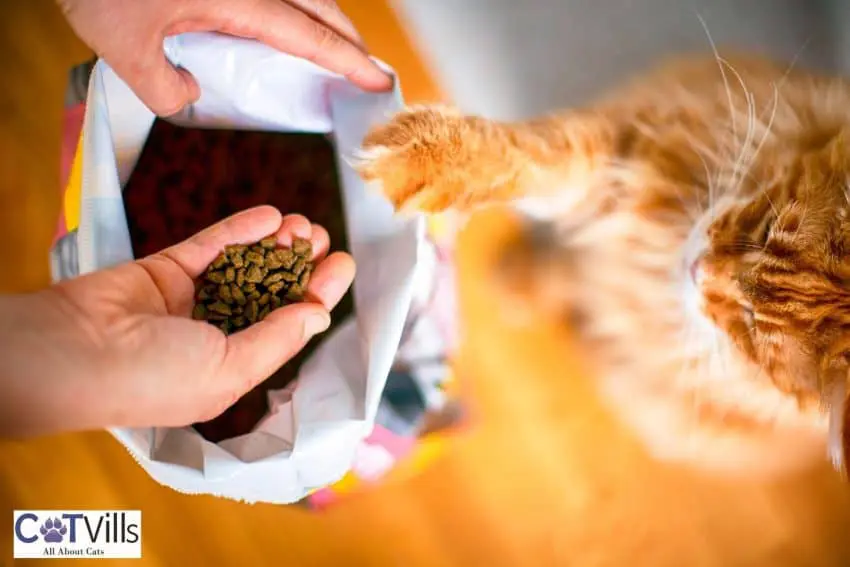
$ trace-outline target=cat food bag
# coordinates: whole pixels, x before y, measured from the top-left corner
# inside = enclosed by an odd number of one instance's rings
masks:
[[[312,493],[305,503],[320,511],[368,491],[379,484],[402,482],[416,475],[442,457],[453,441],[467,429],[473,403],[454,374],[453,361],[456,353],[458,328],[456,297],[455,248],[456,236],[462,225],[458,217],[450,215],[429,215],[426,224],[426,238],[431,244],[431,254],[422,256],[423,273],[433,274],[431,285],[423,289],[428,292],[414,298],[399,348],[379,405],[375,426],[371,434],[358,446],[351,470],[338,482]]]
[[[462,435],[466,426],[465,407],[468,400],[461,398],[455,381],[450,373],[443,377],[439,388],[444,399],[440,401],[426,400],[424,419],[416,419],[415,434],[398,432],[397,421],[382,426],[380,415],[373,431],[358,447],[352,468],[340,481],[312,493],[306,502],[314,509],[321,510],[331,507],[342,501],[368,491],[378,484],[403,482],[418,474],[442,457],[458,435]],[[394,395],[385,393],[382,406],[398,405]],[[429,389],[422,387],[423,396],[428,398]]]
[[[403,99],[397,82],[393,93],[368,94],[337,75],[253,41],[203,33],[194,33],[168,38],[165,45],[169,60],[191,72],[201,87],[203,97],[174,120],[186,126],[288,132],[323,133],[333,138],[350,249],[359,267],[353,291],[354,315],[330,333],[301,367],[296,381],[284,390],[268,392],[270,411],[251,433],[216,443],[208,442],[193,427],[160,429],[112,429],[111,433],[155,480],[180,492],[215,495],[252,502],[291,503],[341,479],[349,471],[364,440],[372,433],[385,385],[416,306],[430,300],[436,280],[433,243],[428,240],[423,218],[398,218],[384,197],[368,191],[348,163],[366,132],[401,108]],[[68,182],[58,236],[51,257],[55,281],[133,260],[133,252],[122,193],[156,119],[106,63],[100,60],[91,69],[77,151],[67,174]]]

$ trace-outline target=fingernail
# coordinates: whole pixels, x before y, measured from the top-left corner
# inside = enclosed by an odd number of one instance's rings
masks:
[[[373,63],[372,67],[367,70],[359,70],[349,76],[349,79],[358,84],[365,90],[376,92],[387,92],[392,90],[394,86],[394,81],[393,77],[381,69],[378,65]]]
[[[306,317],[304,324],[304,338],[308,339],[328,329],[330,322],[330,318],[328,314],[320,313],[312,313]]]
[[[384,91],[391,91],[394,87],[394,77],[388,74],[381,70],[382,76],[382,80],[379,81],[380,87],[378,87]]]

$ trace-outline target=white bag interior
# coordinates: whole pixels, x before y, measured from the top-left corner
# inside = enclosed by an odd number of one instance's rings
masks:
[[[116,429],[111,431],[154,479],[184,493],[208,493],[241,500],[286,503],[300,500],[313,488],[327,485],[342,477],[350,467],[358,444],[371,430],[384,385],[398,346],[417,283],[430,282],[430,266],[419,261],[425,249],[423,220],[394,217],[390,204],[378,194],[369,193],[347,162],[369,128],[402,108],[402,97],[397,83],[394,92],[379,94],[366,93],[336,75],[303,60],[286,55],[256,42],[206,33],[170,37],[165,48],[171,61],[193,73],[203,92],[201,99],[178,119],[186,125],[264,130],[333,133],[351,251],[359,267],[354,289],[355,318],[337,328],[302,367],[295,388],[269,394],[271,411],[253,433],[217,444],[205,441],[194,429]],[[121,193],[156,118],[102,60],[92,74],[83,133],[81,220],[77,236],[80,274],[132,260],[132,251]]]

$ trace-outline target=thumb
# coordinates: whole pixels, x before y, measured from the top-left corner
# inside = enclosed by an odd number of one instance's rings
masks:
[[[141,61],[136,61],[133,69],[124,71],[117,68],[115,70],[149,109],[160,117],[172,116],[181,110],[188,104],[194,103],[200,96],[200,89],[196,81],[188,71],[172,66],[161,48],[150,51],[150,55],[143,57]]]
[[[293,357],[307,344],[312,337],[328,329],[331,321],[329,313],[325,307],[317,303],[299,303],[283,307],[272,312],[263,320],[229,337],[227,352],[222,366],[223,382],[240,390],[238,395],[247,392],[266,379]]]

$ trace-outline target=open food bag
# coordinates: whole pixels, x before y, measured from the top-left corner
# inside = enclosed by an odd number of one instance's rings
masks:
[[[115,429],[111,432],[155,480],[182,492],[211,494],[254,502],[291,503],[342,478],[352,465],[358,447],[372,430],[379,402],[413,304],[430,294],[435,280],[428,257],[433,254],[422,218],[396,218],[388,201],[366,189],[347,161],[369,129],[401,108],[401,96],[397,82],[394,93],[367,94],[341,77],[306,61],[283,54],[260,43],[213,34],[190,34],[168,38],[165,51],[171,61],[193,73],[203,92],[200,100],[175,120],[187,126],[291,132],[327,133],[333,136],[350,250],[359,268],[354,287],[354,317],[327,336],[301,368],[295,387],[269,393],[270,412],[251,433],[213,444],[190,427],[179,429]],[[155,117],[102,60],[91,72],[82,131],[64,202],[63,232],[52,253],[54,279],[61,279],[113,266],[134,259],[121,192],[136,164]],[[73,179],[80,179],[75,192]]]

